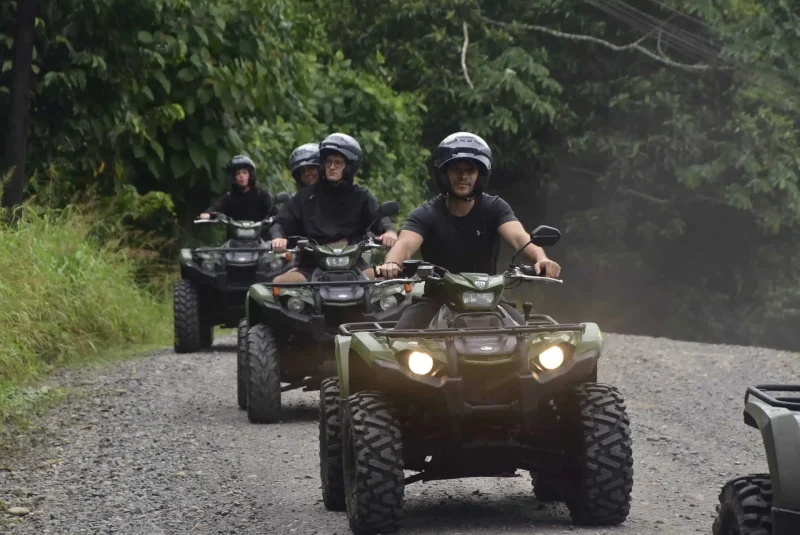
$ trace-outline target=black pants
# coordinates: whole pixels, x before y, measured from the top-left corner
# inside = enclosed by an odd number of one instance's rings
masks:
[[[427,329],[431,321],[440,309],[442,305],[442,301],[426,297],[423,297],[421,301],[412,305],[402,313],[394,329]],[[498,305],[504,308],[515,321],[521,325],[525,325],[524,317],[513,307],[508,303],[501,301]]]

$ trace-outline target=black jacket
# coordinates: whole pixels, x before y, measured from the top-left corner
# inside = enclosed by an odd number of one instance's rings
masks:
[[[303,236],[324,244],[344,239],[353,244],[363,239],[368,226],[376,220],[379,203],[375,197],[365,188],[344,182],[335,186],[323,178],[312,186],[300,189],[280,210],[270,230],[270,235],[273,239],[291,236]],[[387,231],[396,229],[389,217],[384,217],[373,224],[372,230],[377,236]]]
[[[259,188],[257,185],[250,189],[247,193],[243,193],[237,189],[233,189],[229,192],[216,199],[206,212],[220,212],[235,220],[260,221],[270,216],[273,204],[271,197],[267,191]]]

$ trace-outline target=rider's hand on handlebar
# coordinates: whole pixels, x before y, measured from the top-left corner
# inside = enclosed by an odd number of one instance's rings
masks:
[[[277,253],[281,253],[285,251],[288,243],[286,238],[276,238],[271,241],[271,246],[273,251]]]
[[[561,268],[559,264],[549,259],[541,260],[534,265],[534,270],[538,276],[544,276],[552,278],[557,278],[560,274]]]
[[[209,220],[211,219],[211,215],[209,213],[205,213],[205,212],[200,214],[199,219],[204,220]]]
[[[385,279],[390,279],[397,278],[400,272],[400,267],[397,263],[389,262],[376,267],[376,277],[382,277]]]
[[[389,249],[397,242],[398,236],[396,232],[390,230],[381,235],[376,238],[376,240],[381,242],[385,249]]]

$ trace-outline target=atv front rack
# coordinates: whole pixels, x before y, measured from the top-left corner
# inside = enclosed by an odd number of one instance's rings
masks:
[[[267,283],[260,283],[261,286],[268,287],[292,288],[293,287],[309,287],[332,286],[366,286],[375,284],[382,281],[370,280],[361,280],[347,281],[341,280],[343,281],[330,281],[302,282],[280,283],[271,282]]]
[[[536,324],[516,327],[494,328],[480,328],[476,329],[464,328],[430,329],[407,329],[395,330],[394,327],[398,322],[358,322],[339,325],[339,335],[350,336],[355,333],[362,332],[372,333],[379,336],[385,336],[391,338],[410,338],[414,337],[425,338],[444,338],[470,336],[510,335],[521,335],[535,333],[548,333],[568,331],[574,332],[578,331],[582,333],[586,330],[584,324]]]
[[[745,404],[747,404],[748,400],[751,395],[772,407],[777,408],[782,408],[794,411],[800,411],[800,385],[791,385],[770,384],[766,385],[761,385],[751,386],[747,388],[745,396]],[[773,397],[766,392],[791,392],[799,394],[795,396],[787,396]]]

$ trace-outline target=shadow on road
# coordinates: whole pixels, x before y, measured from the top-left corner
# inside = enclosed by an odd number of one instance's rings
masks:
[[[439,528],[458,531],[462,529],[469,530],[478,527],[492,529],[522,528],[536,526],[540,528],[552,527],[561,529],[572,524],[565,506],[552,504],[544,505],[538,503],[533,496],[516,495],[496,496],[489,495],[477,496],[449,496],[438,499],[423,496],[411,497],[406,503],[403,525],[408,530]],[[413,492],[414,486],[407,488],[407,495]]]

